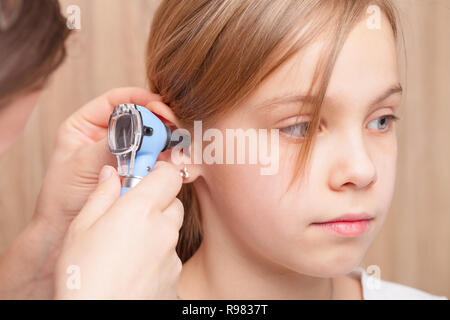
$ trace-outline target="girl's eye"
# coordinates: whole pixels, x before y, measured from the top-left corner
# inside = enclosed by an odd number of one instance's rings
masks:
[[[387,115],[380,117],[371,121],[368,125],[370,129],[372,129],[382,131],[386,131],[386,128],[388,128],[391,122],[399,120],[399,118],[393,115]]]
[[[310,122],[303,122],[297,124],[279,129],[286,134],[295,138],[306,138],[310,124]],[[393,115],[386,115],[381,117],[380,117],[369,122],[368,128],[381,131],[386,131],[386,128],[388,128],[390,123],[401,119]]]
[[[289,136],[293,136],[299,138],[305,138],[307,135],[307,131],[310,125],[310,122],[303,122],[295,125],[279,129],[281,131],[289,135]]]

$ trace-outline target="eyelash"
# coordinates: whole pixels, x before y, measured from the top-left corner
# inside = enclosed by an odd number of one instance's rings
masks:
[[[371,122],[378,119],[388,118],[390,120],[388,125],[388,129],[386,130],[382,130],[382,132],[386,132],[390,130],[392,128],[393,122],[400,120],[399,118],[394,115],[385,115],[380,117],[379,117],[371,121]],[[370,122],[369,123],[370,125]]]
[[[287,135],[292,139],[299,140],[299,139],[303,139],[306,137],[307,131],[309,127],[310,122],[302,122],[294,125],[282,128],[280,128],[281,133],[282,131],[287,129],[288,133],[284,133]],[[393,123],[401,119],[394,115],[383,115],[369,122],[369,124],[373,121],[386,118],[390,120],[388,124],[389,128],[385,130],[380,130],[380,132],[385,132],[389,131],[392,126]],[[305,133],[302,137],[296,137],[291,134],[297,129],[299,125],[303,125],[302,128],[303,128],[307,127],[301,131]]]

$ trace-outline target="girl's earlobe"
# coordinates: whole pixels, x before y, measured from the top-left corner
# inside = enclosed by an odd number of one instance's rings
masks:
[[[189,174],[188,170],[186,166],[184,166],[183,169],[180,170],[180,174],[183,179],[185,179],[189,178]]]

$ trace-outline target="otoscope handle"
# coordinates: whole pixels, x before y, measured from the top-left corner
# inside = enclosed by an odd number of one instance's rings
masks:
[[[121,188],[120,196],[124,195],[125,193],[131,189],[132,188],[128,188],[125,187]]]
[[[143,179],[139,177],[133,177],[129,176],[127,177],[122,177],[122,181],[121,182],[122,186],[120,196],[121,196],[136,185]]]
[[[171,133],[170,128],[163,123],[158,117],[149,110],[141,106],[135,106],[139,112],[141,117],[141,124],[142,130],[139,147],[135,146],[133,157],[129,170],[122,170],[126,176],[122,176],[122,186],[121,195],[122,195],[139,183],[147,174],[151,172],[156,163],[159,154],[171,147]]]

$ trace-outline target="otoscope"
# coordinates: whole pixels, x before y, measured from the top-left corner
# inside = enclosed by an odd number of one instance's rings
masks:
[[[153,168],[160,153],[169,149],[181,141],[172,141],[172,133],[169,127],[162,122],[158,117],[149,110],[141,106],[133,104],[121,104],[114,107],[113,112],[110,117],[108,127],[108,143],[110,152],[116,156],[117,162],[118,172],[122,179],[122,183],[121,196],[140,182]]]

